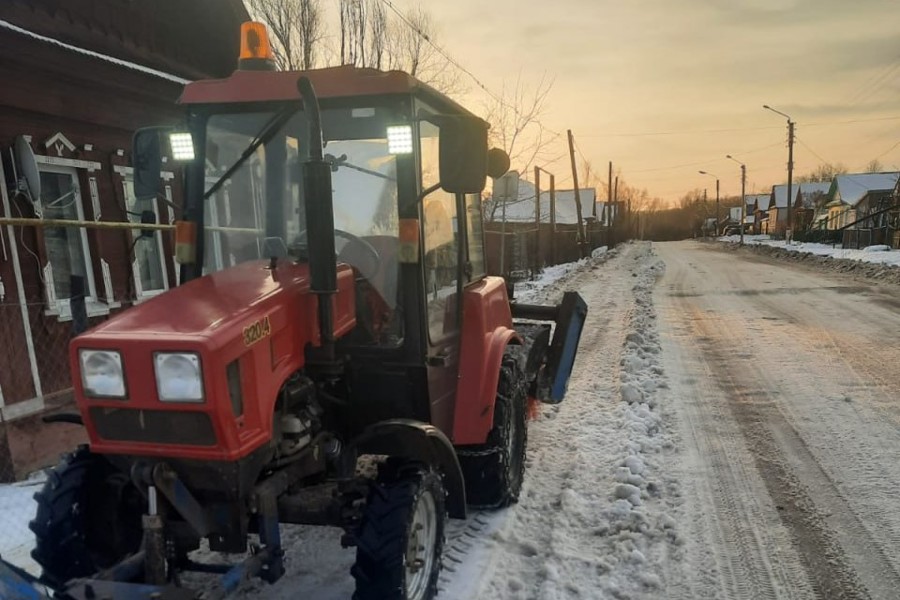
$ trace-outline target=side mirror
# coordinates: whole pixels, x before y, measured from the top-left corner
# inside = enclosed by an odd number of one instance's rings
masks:
[[[160,135],[161,129],[157,127],[138,129],[133,136],[132,157],[132,163],[134,170],[134,192],[137,200],[155,199],[158,193],[160,182],[162,158]]]
[[[455,115],[441,115],[440,120],[439,164],[441,188],[450,193],[472,194],[483,191],[488,173],[487,124],[479,118]]]
[[[491,148],[487,154],[487,175],[494,179],[498,179],[503,176],[509,171],[511,164],[510,158],[506,151],[498,148]]]

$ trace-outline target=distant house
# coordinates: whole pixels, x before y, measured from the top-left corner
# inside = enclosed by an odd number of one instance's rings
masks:
[[[0,103],[0,176],[0,216],[75,221],[130,221],[149,211],[158,222],[168,223],[174,218],[172,203],[179,204],[178,169],[165,164],[159,190],[165,201],[138,203],[133,194],[130,148],[134,130],[147,125],[176,124],[184,118],[176,102],[186,82],[193,79],[229,76],[237,62],[240,23],[249,17],[241,0],[155,0],[151,2],[112,0],[3,0],[0,4],[0,46],[4,58],[0,65],[4,89]],[[143,239],[130,230],[101,230],[75,226],[42,228],[3,226],[0,238],[0,340],[5,348],[0,358],[0,479],[41,467],[72,446],[81,429],[56,426],[43,434],[41,417],[49,411],[71,408],[72,397],[67,348],[74,330],[71,298],[84,297],[89,326],[176,285],[172,240],[158,232]],[[18,147],[17,157],[34,153],[41,187],[40,197],[31,198],[20,184],[13,148]]]
[[[504,203],[493,198],[485,204],[488,213],[486,221],[501,222],[505,213],[506,223],[535,223],[537,207],[534,184],[520,179],[517,200]],[[554,222],[558,225],[574,225],[578,223],[575,192],[573,189],[555,191],[555,217]],[[578,190],[583,222],[594,216],[595,205],[598,222],[602,219],[607,220],[612,211],[605,211],[606,203],[597,202],[596,190],[592,188],[585,188]],[[551,224],[551,196],[549,191],[542,190],[540,197],[540,223]]]
[[[813,225],[817,211],[825,203],[832,182],[805,182],[797,184],[796,191],[794,194],[794,209],[792,225],[795,231],[800,231],[808,229]]]
[[[747,222],[752,223],[754,233],[761,234],[768,233],[768,212],[771,201],[771,194],[767,193],[765,194],[752,194],[745,197],[747,204],[746,214]]]
[[[838,175],[832,181],[823,206],[826,216],[824,220],[824,228],[833,230],[842,228],[853,223],[857,220],[857,210],[861,201],[871,192],[892,192],[896,185],[900,172],[885,172],[883,173],[867,173]]]

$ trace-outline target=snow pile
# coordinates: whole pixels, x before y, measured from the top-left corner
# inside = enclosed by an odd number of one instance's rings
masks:
[[[876,245],[858,249],[845,249],[827,244],[800,242],[795,242],[788,244],[783,240],[773,240],[767,235],[744,235],[744,241],[745,245],[754,245],[765,246],[785,251],[811,254],[817,256],[871,263],[900,267],[900,250],[895,250],[885,245]],[[720,242],[739,243],[741,237],[733,235],[719,238]]]
[[[660,457],[674,448],[673,434],[669,432],[664,393],[669,387],[660,360],[660,345],[652,296],[655,281],[664,274],[665,264],[653,258],[652,251],[645,261],[641,261],[631,267],[631,276],[636,279],[633,289],[634,303],[627,326],[619,375],[623,418],[626,437],[619,464],[614,473],[616,484],[610,496],[612,503],[602,514],[602,524],[598,526],[597,535],[607,545],[610,567],[606,589],[614,597],[630,597],[643,594],[661,594],[664,587],[663,576],[666,562],[679,554],[678,549],[683,544],[673,515],[680,502],[677,481],[667,476]]]
[[[515,300],[524,303],[556,303],[561,297],[561,291],[557,294],[550,293],[554,290],[559,290],[559,286],[564,284],[570,278],[590,268],[595,268],[609,259],[618,255],[616,250],[609,251],[607,247],[603,246],[594,250],[591,257],[568,263],[548,266],[544,268],[535,280],[518,282],[515,287]]]

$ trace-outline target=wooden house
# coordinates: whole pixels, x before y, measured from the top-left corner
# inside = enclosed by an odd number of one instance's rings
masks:
[[[0,98],[0,217],[129,222],[148,212],[159,222],[171,222],[177,210],[179,172],[171,162],[165,168],[160,187],[166,199],[138,206],[132,194],[130,152],[132,135],[138,127],[180,122],[182,112],[176,104],[185,83],[192,79],[227,76],[234,70],[239,52],[239,24],[249,18],[241,0],[211,0],[134,2],[125,0],[4,0],[0,5],[0,73],[4,82]],[[176,284],[171,240],[160,232],[142,238],[129,230],[101,230],[97,228],[12,226],[0,225],[0,339],[5,349],[0,355],[0,479],[8,479],[52,462],[81,436],[80,427],[42,424],[41,417],[49,411],[71,409],[72,402],[67,350],[74,330],[70,298],[83,292],[89,326]],[[22,161],[27,146],[35,154],[41,190],[39,198],[30,197],[22,183]]]

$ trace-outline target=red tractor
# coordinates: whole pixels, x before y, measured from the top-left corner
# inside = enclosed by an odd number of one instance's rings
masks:
[[[446,517],[465,519],[467,506],[503,507],[517,501],[523,481],[529,401],[559,402],[564,395],[587,308],[577,293],[567,293],[560,307],[511,304],[504,279],[486,275],[481,196],[487,176],[498,177],[510,166],[505,153],[487,149],[487,123],[405,73],[342,67],[298,73],[271,70],[264,29],[249,23],[244,29],[241,68],[227,79],[188,83],[179,102],[187,109],[184,128],[139,130],[134,139],[135,195],[156,199],[163,151],[184,164],[184,217],[175,227],[181,285],[73,339],[70,366],[80,415],[69,416],[86,426],[90,441],[53,470],[37,499],[35,560],[44,568],[41,582],[67,598],[191,598],[194,593],[179,587],[183,571],[216,572],[221,596],[253,575],[272,583],[284,574],[280,522],[343,527],[343,544],[356,547],[356,599],[427,599],[436,596]],[[195,552],[204,540],[211,551],[246,555],[238,565],[200,564]],[[0,563],[0,592],[27,576],[8,564]]]

